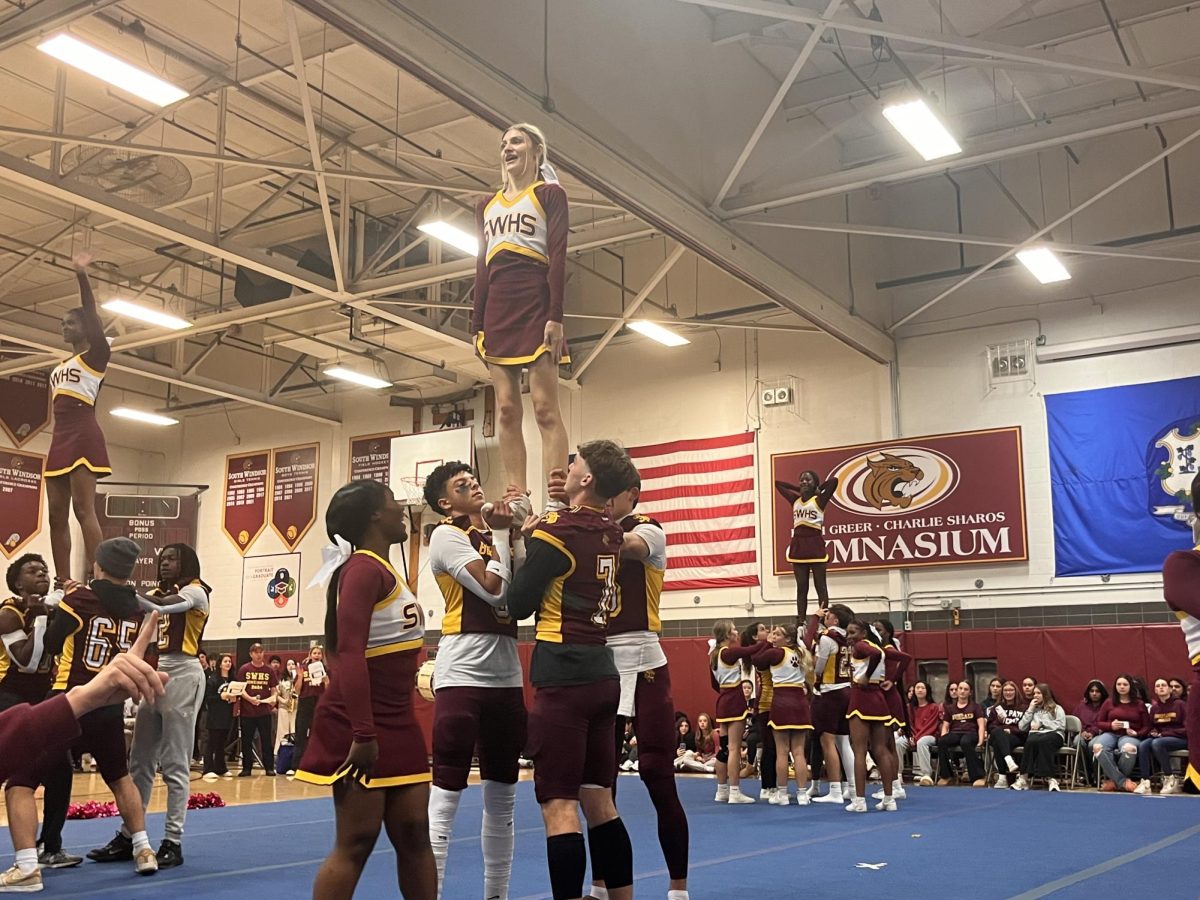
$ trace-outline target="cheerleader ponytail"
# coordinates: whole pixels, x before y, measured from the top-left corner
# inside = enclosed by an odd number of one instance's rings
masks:
[[[326,592],[325,645],[330,656],[336,656],[338,639],[337,618],[338,586],[341,572],[353,549],[360,544],[371,522],[373,515],[387,503],[390,492],[384,484],[369,479],[363,479],[346,484],[337,490],[331,499],[325,515],[327,535],[334,544],[326,562],[337,566],[332,570]]]

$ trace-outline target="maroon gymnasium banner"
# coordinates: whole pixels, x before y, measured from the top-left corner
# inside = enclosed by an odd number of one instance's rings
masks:
[[[270,515],[271,526],[290,551],[294,550],[315,521],[317,512],[317,480],[319,464],[319,444],[313,443],[272,450],[272,499]]]
[[[399,431],[352,437],[349,444],[349,481],[369,479],[385,484],[389,482],[391,459],[391,439],[400,435]]]
[[[824,536],[832,571],[1023,561],[1027,558],[1021,438],[1020,427],[981,431],[908,438],[772,456],[772,482],[783,480],[795,486],[803,470],[815,470],[822,480],[836,474],[840,483],[825,513]],[[773,491],[774,573],[779,576],[792,572],[785,555],[793,528],[792,509],[778,491]]]
[[[103,538],[122,536],[136,540],[142,551],[130,580],[137,590],[149,591],[158,585],[157,556],[167,544],[185,543],[197,550],[197,532],[198,497],[194,494],[122,494],[115,491],[99,493],[96,498],[96,507]]]
[[[41,515],[43,507],[43,472],[44,457],[38,454],[0,448],[0,551],[8,558],[15,556],[41,530]]]
[[[0,379],[0,427],[19,448],[46,427],[50,420],[51,400],[48,371],[19,374]],[[5,354],[0,354],[0,359],[6,359]]]
[[[226,459],[222,521],[222,530],[243,556],[266,526],[267,494],[270,451],[257,452],[229,455]]]

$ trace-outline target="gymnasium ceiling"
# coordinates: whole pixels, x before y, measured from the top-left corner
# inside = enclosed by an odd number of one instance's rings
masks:
[[[61,354],[57,318],[76,301],[69,256],[84,247],[96,256],[100,295],[134,297],[192,320],[184,336],[117,320],[113,379],[155,408],[182,411],[233,401],[321,420],[335,418],[337,385],[321,372],[332,361],[385,374],[407,400],[463,396],[486,378],[465,333],[474,260],[423,236],[414,226],[433,216],[470,223],[470,207],[495,184],[497,126],[513,120],[543,124],[572,203],[572,280],[614,286],[629,305],[654,296],[660,280],[680,258],[742,281],[760,294],[760,304],[710,301],[680,328],[758,325],[821,329],[878,362],[894,357],[894,340],[943,310],[974,310],[1033,283],[1008,257],[1034,237],[1058,250],[1075,276],[1067,286],[1038,289],[1039,302],[1195,274],[1197,121],[1200,117],[1200,9],[1167,0],[878,0],[877,14],[869,0],[409,0],[3,0],[0,15],[0,330],[10,352],[0,375],[32,369]],[[42,38],[64,30],[182,87],[189,97],[161,110],[58,63],[35,48]],[[881,105],[919,88],[933,99],[964,151],[926,164],[882,119]],[[602,351],[623,321],[575,287],[582,317],[566,323],[579,357]],[[233,296],[238,270],[269,276],[292,290],[286,298],[244,308]],[[666,259],[647,280],[613,282],[627,255]]]

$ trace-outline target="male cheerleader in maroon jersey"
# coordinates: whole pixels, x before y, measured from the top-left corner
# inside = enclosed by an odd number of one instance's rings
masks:
[[[484,521],[485,497],[469,465],[455,461],[439,465],[426,479],[423,495],[432,509],[446,516],[434,527],[429,540],[429,565],[446,602],[434,671],[433,779],[429,807],[430,839],[438,870],[438,888],[441,895],[450,835],[477,745],[484,808],[481,836],[484,864],[484,897],[488,900],[507,900],[514,848],[514,809],[519,756],[525,744],[526,728],[522,670],[517,650],[517,625],[504,604],[509,582],[524,553],[524,544],[515,558],[510,545],[511,512],[507,501],[524,496],[513,487],[502,502],[492,504]]]
[[[547,139],[535,125],[517,123],[504,131],[500,143],[502,188],[494,196],[480,201],[476,209],[479,244],[471,326],[478,354],[487,365],[497,399],[498,442],[507,479],[524,493],[528,492],[527,455],[522,429],[521,372],[528,368],[530,396],[542,438],[542,475],[567,463],[568,438],[559,407],[558,390],[559,364],[571,362],[563,334],[563,305],[569,219],[567,198],[547,160]],[[525,499],[514,510],[522,520],[531,508]]]
[[[129,538],[117,537],[102,542],[97,546],[93,580],[88,588],[68,582],[68,590],[46,632],[44,652],[59,656],[51,689],[57,693],[86,684],[118,654],[131,648],[141,625],[142,615],[135,591],[128,581],[142,549]],[[122,706],[117,704],[96,709],[80,719],[81,734],[75,747],[94,756],[103,779],[112,792],[129,838],[128,855],[111,856],[94,850],[88,856],[101,862],[132,858],[138,874],[148,875],[158,871],[157,861],[145,831],[145,813],[141,798],[130,776],[126,754]],[[10,796],[20,804],[15,820],[13,806],[9,808],[10,822],[14,822],[13,839],[19,851],[32,849],[36,816],[33,793],[37,785],[58,776],[58,771],[72,768],[69,747],[49,748],[40,758],[22,767],[10,778]],[[48,845],[61,842],[61,834],[52,833],[57,823],[47,822],[43,837]],[[21,834],[14,825],[19,820]]]
[[[1183,792],[1194,794],[1200,793],[1200,538],[1194,530],[1193,536],[1197,542],[1194,549],[1174,551],[1166,559],[1163,572],[1165,600],[1180,622],[1193,672],[1192,682],[1187,696],[1186,723],[1189,757],[1183,780]],[[1194,508],[1200,498],[1200,474],[1191,483],[1191,497]]]
[[[593,876],[602,879],[612,900],[632,898],[632,850],[629,836],[616,808],[611,790],[616,772],[614,730],[620,692],[619,676],[606,641],[608,619],[616,607],[616,580],[623,530],[604,510],[607,502],[637,482],[637,471],[623,449],[611,441],[597,440],[581,445],[567,472],[565,488],[572,507],[526,523],[531,532],[524,567],[515,574],[507,595],[510,614],[519,621],[537,612],[536,642],[531,665],[531,680],[537,691],[529,719],[529,750],[534,762],[535,793],[543,814],[553,898],[581,898],[587,862],[579,820],[580,805],[588,822]]]
[[[640,475],[634,485],[611,500],[611,514],[624,530],[617,581],[616,609],[609,616],[607,645],[611,649],[620,678],[621,692],[615,728],[616,743],[622,741],[626,720],[635,719],[638,748],[638,772],[649,793],[657,814],[658,836],[670,877],[668,900],[687,900],[689,826],[677,792],[673,766],[678,740],[667,659],[660,642],[661,627],[660,602],[667,561],[667,537],[661,525],[652,518],[634,513],[640,494]],[[606,887],[597,884],[592,887],[592,896],[603,900],[607,895]]]

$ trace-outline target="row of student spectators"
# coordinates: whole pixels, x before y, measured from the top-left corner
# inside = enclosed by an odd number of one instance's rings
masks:
[[[992,787],[1026,790],[1038,779],[1045,779],[1050,790],[1059,790],[1060,751],[1065,745],[1079,753],[1081,778],[1105,791],[1153,794],[1155,776],[1161,776],[1161,794],[1183,792],[1170,754],[1186,749],[1186,683],[1177,678],[1157,678],[1151,688],[1139,676],[1118,675],[1110,688],[1096,678],[1088,683],[1081,699],[1070,708],[1056,699],[1050,686],[1028,675],[1018,682],[997,677],[990,681],[987,696],[977,702],[970,681],[949,682],[940,703],[927,682],[919,681],[908,688],[909,717],[907,727],[896,732],[897,748],[902,755],[912,754],[913,779],[922,785],[955,783],[954,759],[961,754],[967,780],[977,788],[989,785],[983,763],[989,747],[996,773]],[[694,721],[681,711],[675,717],[679,737],[675,763],[676,771],[713,773],[718,739],[710,714],[700,713]],[[624,751],[625,769],[636,769],[636,737],[630,729]],[[753,738],[748,739],[747,773],[754,762]],[[1068,728],[1068,715],[1078,720],[1078,731]],[[753,685],[743,683],[750,703]]]

